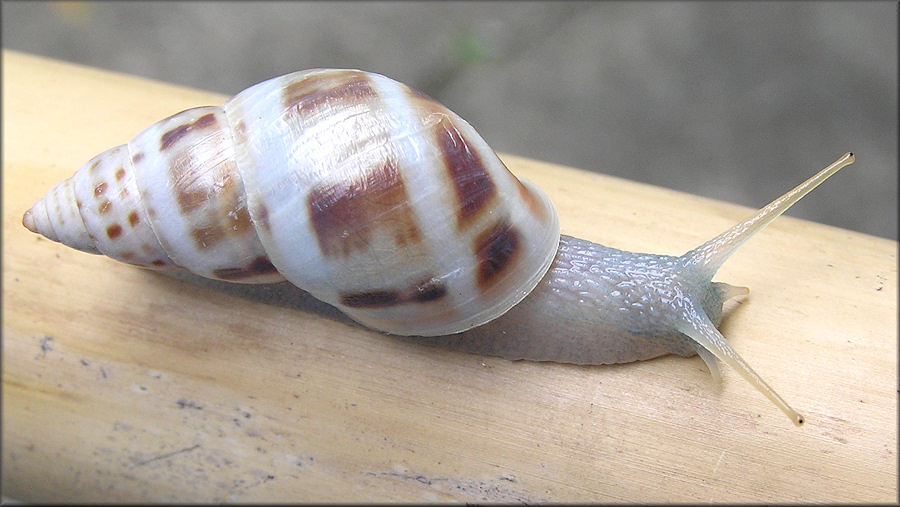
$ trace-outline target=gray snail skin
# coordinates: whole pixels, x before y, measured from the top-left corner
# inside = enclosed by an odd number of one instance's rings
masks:
[[[827,178],[855,159],[849,153],[743,222],[679,257],[626,252],[563,235],[552,202],[539,188],[512,175],[478,133],[464,120],[427,96],[384,76],[355,70],[318,69],[288,74],[249,87],[220,106],[185,110],[151,126],[128,143],[97,155],[25,212],[22,223],[28,230],[77,249],[150,269],[182,271],[210,279],[241,283],[289,282],[369,328],[431,344],[515,359],[591,364],[624,363],[669,354],[700,355],[717,381],[721,380],[716,359],[730,366],[773,402],[799,426],[804,420],[738,356],[717,329],[725,300],[749,290],[710,280],[737,248]]]

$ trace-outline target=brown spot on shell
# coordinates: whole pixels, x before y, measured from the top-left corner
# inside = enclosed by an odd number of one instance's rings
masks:
[[[167,266],[168,264],[165,260],[157,259],[153,260],[150,264],[153,266],[160,267]]]
[[[521,197],[533,216],[543,223],[547,222],[547,216],[546,211],[542,206],[538,198],[516,178],[516,183]]]
[[[131,211],[128,216],[128,220],[129,224],[131,227],[135,227],[140,223],[140,219],[138,213],[135,211]]]
[[[448,292],[443,282],[436,278],[430,277],[403,290],[374,290],[351,293],[341,295],[340,300],[344,306],[355,308],[367,308],[371,309],[391,307],[403,304],[414,303],[425,303],[443,298]]]
[[[271,232],[269,221],[269,213],[267,208],[264,204],[260,203],[255,207],[257,217],[257,221],[262,227],[266,232]]]
[[[107,183],[105,182],[101,182],[94,186],[94,195],[97,199],[98,198],[104,194],[107,188]]]
[[[192,131],[212,127],[218,127],[218,123],[213,113],[208,113],[198,118],[193,122],[180,125],[177,127],[164,133],[160,139],[160,151],[165,151],[179,140]]]
[[[217,224],[206,224],[201,226],[196,227],[191,230],[191,234],[196,244],[201,250],[206,249],[220,242],[224,237],[224,230]]]
[[[177,201],[183,213],[188,214],[204,205],[209,200],[207,189],[193,187],[192,182],[187,178],[176,178],[175,182]]]
[[[245,205],[242,205],[234,211],[234,215],[229,217],[232,219],[231,227],[226,230],[232,231],[237,235],[241,235],[250,230],[253,226],[249,211]]]
[[[502,273],[512,264],[520,249],[520,237],[518,231],[506,221],[503,221],[478,236],[475,241],[474,248],[475,255],[478,260],[477,283],[480,289],[484,291],[490,287],[498,276]]]
[[[242,191],[238,183],[238,176],[233,162],[226,161],[215,168],[211,179],[198,179],[185,164],[173,164],[170,168],[176,199],[183,215],[190,216],[190,222],[194,225],[191,234],[197,246],[201,249],[207,249],[219,243],[228,235],[241,235],[253,227],[241,196]]]
[[[133,259],[134,258],[136,254],[134,252],[130,251],[124,251],[119,254],[119,255],[122,259],[127,260]]]
[[[389,159],[383,166],[370,169],[361,179],[344,181],[314,188],[308,198],[308,210],[321,252],[326,256],[347,256],[354,252],[362,251],[369,247],[371,236],[378,230],[391,237],[398,248],[420,243],[422,235],[410,205],[405,187],[395,162]]]
[[[143,152],[138,152],[132,155],[132,160],[133,164],[137,164],[141,162],[145,156]]]
[[[111,209],[112,205],[112,203],[108,200],[103,201],[99,206],[98,204],[98,213],[101,214],[106,214]]]
[[[233,137],[233,141],[236,146],[244,145],[248,142],[246,132],[247,128],[243,118],[237,122],[232,132]]]
[[[482,161],[480,156],[476,153],[460,131],[453,125],[448,117],[436,124],[436,139],[455,191],[458,203],[457,215],[459,229],[464,228],[480,213],[488,207],[491,202],[497,195],[497,188]]]
[[[358,104],[369,100],[377,95],[367,75],[361,72],[351,71],[329,72],[312,75],[292,83],[285,88],[283,94],[283,103],[287,109],[295,108],[300,114],[305,115],[328,104]]]
[[[118,224],[113,224],[108,226],[106,230],[107,235],[109,239],[113,240],[117,238],[121,235],[123,231],[122,227]]]
[[[393,291],[370,291],[368,292],[361,292],[341,295],[341,304],[348,307],[355,308],[381,308],[394,306],[402,302],[399,294]]]
[[[267,257],[261,256],[254,260],[247,267],[231,268],[222,268],[213,271],[213,275],[218,278],[224,280],[238,280],[260,275],[272,274],[277,272],[277,270]]]
[[[445,296],[447,292],[446,286],[439,280],[435,278],[429,278],[429,279],[414,285],[409,298],[411,301],[422,302],[427,302],[436,300]]]
[[[234,162],[229,161],[223,164],[217,173],[216,179],[219,199],[215,216],[210,219],[215,219],[226,235],[235,236],[241,236],[253,230],[252,222],[243,193],[243,189],[240,183],[240,177]]]
[[[119,167],[115,173],[115,178],[117,181],[121,181],[124,177],[125,176],[125,172],[124,168]]]
[[[442,104],[438,102],[426,94],[416,89],[404,85],[405,92],[410,104],[417,112],[416,116],[422,118],[430,118],[439,115],[447,116],[452,113]]]
[[[444,106],[423,92],[414,88],[407,86],[405,86],[407,94],[413,103],[420,102],[426,105],[426,109],[433,109],[437,106],[443,110]]]

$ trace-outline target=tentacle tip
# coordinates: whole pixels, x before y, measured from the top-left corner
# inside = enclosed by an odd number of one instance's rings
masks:
[[[801,414],[798,413],[794,415],[793,421],[795,425],[795,426],[800,427],[804,425],[805,423],[805,417]]]
[[[22,222],[23,226],[33,233],[37,233],[36,227],[33,214],[31,208],[23,214]]]
[[[726,289],[724,297],[725,300],[730,299],[734,297],[741,296],[747,296],[750,292],[750,288],[743,286],[736,286],[725,283]]]

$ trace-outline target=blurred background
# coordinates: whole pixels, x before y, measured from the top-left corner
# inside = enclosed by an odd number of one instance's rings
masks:
[[[383,73],[425,92],[466,118],[497,151],[608,174],[758,208],[850,150],[858,160],[797,205],[787,214],[892,239],[898,237],[898,2],[520,2],[390,2],[190,3],[130,2],[2,2],[2,45],[6,48],[229,94],[270,77],[311,67],[348,67]],[[603,206],[602,195],[585,206]]]

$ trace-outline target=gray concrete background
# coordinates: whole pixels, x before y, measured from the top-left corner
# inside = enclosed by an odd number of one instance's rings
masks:
[[[352,67],[382,73],[422,90],[468,119],[496,150],[595,171],[759,208],[847,151],[856,152],[858,161],[790,210],[792,215],[897,240],[898,214],[898,10],[897,2],[765,2],[651,3],[647,2],[403,3],[178,3],[110,2],[69,4],[2,2],[2,47],[230,94],[272,76],[312,67]],[[585,206],[604,206],[601,195]]]

